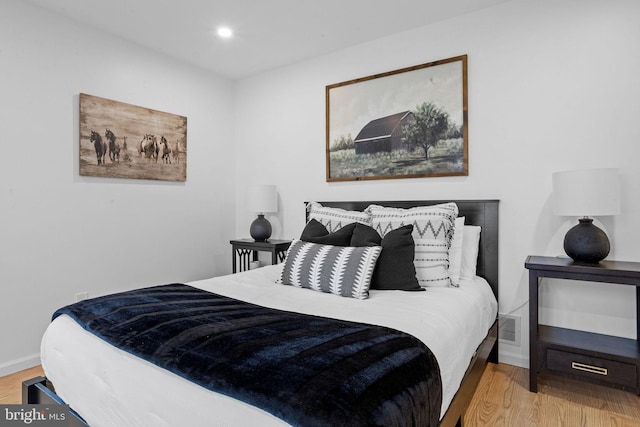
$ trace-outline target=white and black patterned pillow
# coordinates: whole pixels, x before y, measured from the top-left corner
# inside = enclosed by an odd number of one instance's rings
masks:
[[[370,215],[366,212],[354,211],[350,211],[339,208],[326,207],[317,202],[310,202],[307,204],[308,220],[314,219],[326,227],[329,233],[332,233],[342,228],[347,225],[354,223],[361,223],[367,225],[371,225]]]
[[[282,284],[295,286],[357,299],[368,299],[368,293],[375,265],[381,251],[381,246],[357,247],[343,247],[317,244],[298,240],[294,240],[289,248],[284,262],[281,279]]]
[[[391,231],[400,227],[411,224],[414,228],[412,234],[415,244],[414,264],[416,269],[416,276],[421,287],[438,286],[450,286],[451,282],[448,271],[449,265],[449,252],[455,227],[455,220],[458,214],[458,208],[455,202],[437,205],[417,207],[406,209],[385,207],[376,205],[371,205],[365,210],[371,215],[372,227],[383,237]]]

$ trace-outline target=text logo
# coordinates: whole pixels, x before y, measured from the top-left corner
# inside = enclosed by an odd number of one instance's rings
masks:
[[[0,405],[0,427],[20,426],[56,427],[61,426],[69,426],[70,418],[69,405]]]

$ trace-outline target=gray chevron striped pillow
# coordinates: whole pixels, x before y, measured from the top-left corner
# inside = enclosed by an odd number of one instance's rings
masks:
[[[281,279],[282,284],[295,286],[357,299],[366,299],[369,295],[369,289],[376,262],[382,250],[381,246],[359,247],[341,247],[311,243],[298,240],[294,240],[289,248],[284,262]]]
[[[449,275],[449,252],[455,228],[455,220],[458,214],[458,207],[454,202],[430,206],[424,206],[405,209],[385,207],[371,204],[365,211],[371,215],[372,227],[383,237],[390,231],[406,225],[412,224],[414,228],[412,234],[415,244],[414,264],[418,281],[421,287],[440,286],[448,286],[452,285]]]

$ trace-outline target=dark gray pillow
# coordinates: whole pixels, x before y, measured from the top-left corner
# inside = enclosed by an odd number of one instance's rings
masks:
[[[337,246],[350,246],[350,244],[353,232],[356,227],[356,222],[345,226],[332,233],[328,233],[326,227],[314,219],[312,219],[305,227],[302,233],[300,240],[314,243]]]
[[[350,245],[353,246],[380,246],[382,239],[377,231],[371,227],[363,224],[357,223],[352,235]]]
[[[305,226],[300,236],[300,240],[309,241],[306,239],[324,236],[329,233],[325,226],[315,219],[311,219]]]
[[[389,290],[424,291],[417,280],[414,262],[415,246],[412,235],[413,225],[407,225],[388,232],[381,240],[382,252],[378,258],[371,283],[370,289]],[[351,242],[351,246],[374,246],[380,237],[374,229],[365,225],[359,224],[354,231]]]

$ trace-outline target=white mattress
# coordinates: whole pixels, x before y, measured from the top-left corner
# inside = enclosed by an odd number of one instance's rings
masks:
[[[266,412],[229,397],[209,391],[137,357],[113,347],[82,328],[64,314],[51,323],[42,339],[41,358],[45,374],[53,383],[59,396],[80,414],[92,427],[109,426],[206,426],[213,425],[240,426],[280,426],[288,424]],[[359,300],[276,284],[282,266],[277,264],[237,274],[188,283],[193,286],[223,295],[269,307],[391,327],[411,334],[423,341],[432,350],[440,365],[443,387],[442,417],[460,385],[472,356],[497,316],[497,303],[487,282],[481,278],[461,283],[460,288],[429,288],[426,292],[370,291],[369,300]]]

